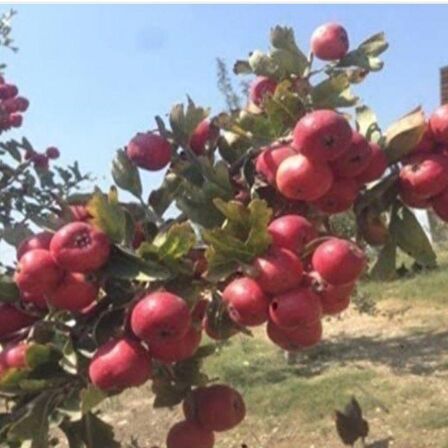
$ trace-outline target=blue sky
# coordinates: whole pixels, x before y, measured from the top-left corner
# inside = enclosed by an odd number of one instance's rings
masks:
[[[337,21],[346,26],[353,46],[377,31],[385,31],[391,45],[385,56],[386,66],[380,74],[374,74],[357,91],[376,111],[383,126],[420,103],[428,110],[433,109],[439,102],[439,68],[448,63],[446,44],[448,40],[448,6],[400,5],[59,5],[14,5],[20,14],[15,18],[13,34],[21,52],[15,55],[3,51],[3,59],[8,63],[7,78],[17,83],[21,90],[32,101],[22,130],[39,149],[55,144],[61,151],[63,164],[79,160],[82,168],[97,175],[102,186],[109,184],[109,168],[115,149],[124,145],[136,132],[154,127],[154,115],[167,113],[173,104],[184,100],[187,93],[198,103],[218,111],[224,104],[216,86],[216,56],[222,57],[231,65],[235,59],[245,57],[251,49],[267,49],[269,28],[277,23],[292,26],[301,47],[307,50],[309,37],[316,26],[327,21]],[[145,191],[158,184],[160,175],[144,175]]]

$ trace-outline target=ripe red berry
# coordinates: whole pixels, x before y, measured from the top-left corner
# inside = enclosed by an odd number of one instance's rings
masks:
[[[349,48],[349,41],[347,32],[344,27],[336,23],[327,23],[318,27],[313,33],[311,39],[311,48],[314,55],[320,59],[326,61],[341,59],[346,55]]]
[[[430,202],[432,198],[423,198],[417,195],[410,190],[400,187],[399,191],[400,197],[403,203],[409,207],[413,208],[422,209],[426,209],[431,206]]]
[[[65,269],[72,272],[89,272],[100,268],[107,262],[110,251],[110,241],[106,234],[92,226],[83,222],[74,222],[66,225],[56,232],[52,239],[50,246],[51,253],[58,264]]]
[[[219,128],[213,125],[208,119],[203,119],[205,120],[201,121],[191,136],[189,144],[191,149],[198,155],[203,154],[206,148],[207,143],[216,141],[219,135]]]
[[[35,249],[25,253],[20,259],[16,271],[14,279],[19,289],[23,292],[35,295],[45,295],[50,293],[55,290],[63,274],[62,270],[56,263],[51,254],[48,250],[40,249]]]
[[[331,164],[334,174],[338,177],[351,178],[359,175],[369,166],[372,156],[372,149],[368,141],[362,135],[355,131],[352,132],[352,141],[347,151],[343,153],[341,157],[340,157]]]
[[[35,318],[25,313],[12,305],[8,304],[0,304],[0,338],[2,338],[21,329],[29,326],[35,322]]]
[[[274,94],[277,86],[277,82],[269,78],[265,77],[259,76],[252,82],[250,86],[249,95],[250,101],[256,105],[256,106],[261,107],[265,98],[270,95]]]
[[[20,96],[15,98],[15,103],[19,112],[24,112],[28,109],[29,105],[29,100],[26,98]]]
[[[348,210],[353,204],[358,194],[359,190],[358,184],[354,179],[346,178],[342,178],[334,181],[333,185],[327,193],[316,201],[313,204],[321,211],[330,214],[340,213]]]
[[[46,156],[50,159],[58,159],[60,156],[60,151],[55,147],[48,147],[45,152]]]
[[[53,234],[47,231],[43,231],[29,237],[22,241],[18,247],[17,252],[17,259],[19,260],[26,253],[32,250],[37,249],[43,249],[48,250],[50,246],[51,238],[52,240]]]
[[[191,327],[183,337],[175,340],[167,339],[156,339],[148,341],[148,346],[152,357],[166,364],[182,361],[192,357],[199,347],[202,337],[202,332],[193,327]]]
[[[267,327],[267,334],[270,340],[283,349],[289,351],[295,351],[305,349],[313,346],[320,342],[322,338],[322,333],[323,329],[321,320],[318,320],[309,326],[301,326],[291,329],[284,329],[279,327],[273,322],[269,320]]]
[[[47,156],[43,154],[35,153],[34,153],[31,158],[32,161],[35,168],[46,170],[48,169],[49,165],[49,161]]]
[[[11,113],[8,118],[8,122],[9,126],[17,128],[21,126],[23,122],[23,118],[21,114],[19,113]]]
[[[1,106],[2,111],[6,112],[7,113],[14,113],[19,111],[18,102],[17,103],[17,98],[10,98],[10,99],[2,101]]]
[[[448,157],[441,154],[416,154],[408,159],[408,163],[401,168],[399,181],[401,189],[421,198],[428,198],[436,195],[443,191],[448,185]]]
[[[6,364],[7,368],[24,368],[27,364],[26,359],[26,355],[29,345],[23,342],[15,343],[8,344],[0,354],[3,363]]]
[[[434,111],[429,120],[429,126],[432,134],[435,140],[440,143],[448,143],[448,104],[443,104],[445,105],[440,106]]]
[[[72,311],[80,311],[92,304],[92,303],[97,297],[99,289],[98,285],[88,280],[84,274],[78,273],[70,273],[68,271],[60,281],[57,287],[48,297],[49,303],[56,308]]]
[[[365,256],[363,252],[360,248],[350,241],[337,238],[331,238],[320,245],[315,251],[312,257],[312,265],[314,270],[326,281],[334,285],[340,285],[354,282],[361,274],[365,266],[366,262]]]
[[[256,172],[264,177],[270,185],[275,185],[276,174],[279,166],[284,160],[296,153],[293,150],[290,146],[285,145],[283,146],[278,146],[265,148],[256,159],[255,168]]]
[[[334,160],[341,156],[350,147],[352,136],[352,130],[349,123],[342,115],[330,110],[317,110],[306,115],[296,123],[294,131],[293,147],[306,157],[313,158],[319,161],[325,160],[329,161]]]
[[[230,317],[235,322],[244,326],[255,326],[263,324],[267,320],[269,303],[268,299],[265,295],[259,284],[253,279],[246,277],[242,277],[234,280],[224,289],[222,296],[223,300],[227,303]]]
[[[7,100],[13,98],[18,94],[18,90],[16,86],[11,84],[1,84],[0,87],[0,99],[3,100]]]
[[[427,122],[425,128],[424,134],[419,142],[415,147],[412,152],[414,153],[421,152],[427,152],[425,153],[431,152],[436,148],[437,144],[437,143],[434,138],[434,136],[431,130],[429,122]]]
[[[356,176],[356,181],[360,184],[366,184],[374,181],[381,178],[386,170],[388,165],[388,161],[386,157],[385,153],[380,146],[374,143],[369,143],[372,151],[372,155],[369,163],[365,169],[361,173]]]
[[[166,442],[167,448],[213,448],[215,440],[214,433],[204,428],[194,421],[183,421],[174,425],[169,431]]]
[[[272,238],[273,244],[293,251],[300,254],[306,245],[317,237],[317,233],[312,224],[308,220],[301,216],[297,215],[284,215],[274,220],[269,224],[268,231]]]
[[[239,425],[244,419],[246,412],[244,400],[240,393],[234,389],[228,386],[219,384],[206,387],[200,387],[192,392],[183,403],[183,410],[187,421],[197,421],[202,427],[211,431],[222,432],[230,430]]]
[[[184,337],[189,330],[191,325],[191,316],[186,302],[181,298],[168,292],[155,292],[147,295],[139,301],[133,309],[131,315],[131,327],[134,334],[145,341],[151,342],[162,341],[178,341]]]
[[[159,135],[150,133],[138,133],[129,143],[126,150],[129,159],[135,163],[139,167],[151,171],[157,171],[162,169],[170,163],[171,159],[171,145],[166,139]]]
[[[446,222],[448,222],[448,189],[447,189],[443,191],[443,192],[431,199],[431,204],[435,212],[439,218]]]
[[[303,270],[302,262],[298,256],[290,250],[285,248],[272,246],[263,256],[256,258],[253,265],[257,272],[256,281],[265,293],[270,294],[278,294],[289,290],[298,286],[301,281]]]
[[[312,201],[317,199],[324,195],[331,187],[333,183],[333,174],[329,167],[325,162],[319,163],[300,154],[288,158],[281,163],[278,169],[276,177],[277,188],[283,196],[292,199],[308,201]]]
[[[101,390],[119,390],[130,387],[139,386],[146,382],[151,376],[151,359],[149,353],[138,343],[130,339],[124,338],[120,339],[113,339],[98,348],[89,366],[89,377],[92,383]]]

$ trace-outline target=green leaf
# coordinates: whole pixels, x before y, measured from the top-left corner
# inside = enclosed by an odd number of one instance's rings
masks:
[[[32,369],[42,364],[48,363],[54,359],[54,355],[52,349],[48,346],[42,344],[38,344],[34,343],[27,349],[26,354],[26,361],[28,366]]]
[[[155,396],[153,407],[155,408],[172,407],[180,404],[187,395],[190,389],[189,385],[173,383],[166,381],[154,380],[152,384],[152,391]]]
[[[182,179],[174,173],[168,172],[165,177],[161,186],[157,189],[151,191],[148,202],[159,216],[162,216],[171,204],[175,198],[177,190],[181,184]]]
[[[257,76],[276,77],[278,72],[279,68],[276,62],[269,56],[258,50],[254,50],[250,55],[248,61],[250,66],[252,70]]]
[[[350,84],[348,77],[345,73],[338,73],[331,76],[314,87],[312,91],[312,99],[315,108],[328,108],[349,107],[354,106],[359,99],[351,93]]]
[[[402,250],[417,261],[420,264],[425,267],[436,267],[436,255],[429,239],[416,217],[407,207],[403,206],[398,211],[391,221],[390,227],[390,231],[401,250]]]
[[[90,384],[86,388],[82,389],[80,393],[81,405],[81,410],[83,414],[87,414],[91,411],[104,400],[108,396],[104,392],[94,386]]]
[[[177,260],[183,257],[192,249],[196,242],[196,237],[194,231],[189,223],[185,222],[186,223],[176,224],[172,225],[166,232],[158,234],[155,238],[152,243],[157,253],[158,257],[162,260]]]
[[[395,162],[400,160],[405,156],[412,151],[422,138],[426,127],[424,113],[420,106],[410,112],[406,115],[395,122],[387,129],[385,136],[386,156],[390,162]]]
[[[378,56],[388,49],[389,45],[386,40],[384,32],[380,32],[372,36],[363,42],[359,47],[361,49],[370,56]]]
[[[379,127],[376,116],[372,109],[364,105],[362,106],[356,107],[355,111],[356,115],[356,125],[358,132],[365,136],[369,141],[373,141],[377,143],[381,137],[381,130]]]
[[[188,103],[186,111],[183,104],[178,104],[173,107],[170,113],[169,121],[175,140],[182,146],[188,146],[189,141],[192,134],[200,122],[208,116],[208,110],[201,107],[197,107],[192,100],[188,96]]]
[[[119,243],[124,240],[126,231],[126,220],[124,212],[118,201],[117,191],[115,187],[111,187],[108,197],[103,194],[97,187],[94,193],[87,205],[87,210],[92,216],[92,223],[105,232],[114,242]]]
[[[117,309],[111,309],[104,312],[98,319],[94,327],[93,333],[95,342],[96,342],[97,346],[104,344],[112,338],[117,337],[123,331],[124,321],[124,308],[119,308]]]
[[[33,235],[33,233],[26,224],[16,223],[12,225],[4,225],[2,229],[0,229],[0,239],[5,240],[9,244],[16,247],[25,239]]]
[[[18,301],[20,297],[20,292],[12,278],[8,276],[4,275],[0,275],[0,302],[10,303]]]
[[[396,242],[391,238],[383,247],[380,252],[377,259],[375,264],[371,270],[370,275],[375,280],[385,281],[394,279],[396,276]]]
[[[112,164],[112,176],[116,185],[120,188],[130,192],[132,194],[138,198],[140,198],[142,194],[142,187],[138,168],[131,162],[124,150],[118,150]]]

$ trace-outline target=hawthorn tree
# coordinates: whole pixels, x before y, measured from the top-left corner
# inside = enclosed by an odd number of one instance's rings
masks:
[[[393,278],[398,247],[424,266],[434,266],[436,256],[410,207],[432,207],[442,219],[448,219],[448,158],[444,151],[448,140],[448,110],[443,106],[432,115],[428,125],[419,107],[382,132],[372,111],[352,93],[352,87],[384,67],[380,56],[389,46],[380,32],[351,50],[346,30],[338,24],[326,24],[314,31],[308,56],[299,48],[291,28],[276,26],[270,32],[270,52],[255,51],[234,65],[235,74],[253,76],[246,107],[210,116],[208,110],[189,101],[173,106],[167,122],[156,116],[157,131],[137,133],[125,148],[118,150],[111,167],[115,185],[106,193],[97,188],[91,194],[73,195],[71,190],[84,178],[75,167],[58,171],[64,183],[58,185],[28,141],[3,144],[2,162],[7,153],[18,162],[0,192],[13,196],[4,227],[17,225],[16,211],[42,229],[18,243],[15,269],[6,269],[0,283],[0,339],[5,346],[0,357],[0,390],[6,406],[0,417],[0,441],[4,446],[44,448],[56,441],[49,435],[56,426],[62,430],[70,447],[119,447],[111,426],[103,421],[97,407],[104,399],[131,387],[151,383],[155,407],[172,407],[182,403],[185,419],[172,427],[167,436],[167,448],[212,448],[216,433],[233,429],[244,419],[246,408],[242,395],[230,386],[212,383],[202,368],[203,359],[214,354],[215,343],[240,333],[250,335],[252,327],[264,325],[270,341],[287,351],[304,350],[322,339],[322,316],[337,314],[347,308],[358,278],[367,272],[367,259],[361,247],[377,245],[380,252],[368,275],[382,279]],[[349,210],[356,216],[358,245],[335,234],[334,217]],[[163,183],[146,198],[138,171],[166,170]],[[42,185],[27,193],[11,190],[33,166]],[[136,198],[130,202],[120,201],[119,189]]]

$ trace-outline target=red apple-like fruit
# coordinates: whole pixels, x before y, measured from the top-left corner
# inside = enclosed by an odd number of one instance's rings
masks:
[[[408,159],[407,164],[401,168],[399,178],[400,188],[422,198],[429,198],[441,193],[444,189],[448,187],[448,157],[441,154],[416,154]]]
[[[311,159],[307,158],[301,154],[297,154],[284,160],[280,165],[277,171],[276,178],[277,187],[281,194],[287,198],[291,199],[309,201],[316,200],[324,195],[331,187],[333,183],[333,175],[328,165],[324,162],[320,163]]]
[[[443,104],[445,105],[440,106],[434,111],[429,120],[429,125],[432,135],[437,142],[447,144],[448,142],[448,104]]]
[[[350,241],[337,238],[332,238],[320,244],[313,254],[312,259],[312,265],[314,270],[327,282],[334,285],[340,285],[354,282],[361,274],[364,269],[366,263],[366,259],[362,250],[356,245]]]
[[[166,444],[167,448],[213,448],[215,440],[214,433],[211,431],[204,428],[194,421],[183,421],[174,425],[170,430],[168,434]]]
[[[368,141],[362,135],[353,130],[351,143],[347,151],[343,153],[341,157],[334,161],[331,166],[335,175],[338,177],[351,178],[356,177],[362,173],[370,164],[372,157],[372,148]]]
[[[158,341],[178,341],[184,337],[189,330],[191,325],[191,318],[189,309],[186,302],[180,297],[171,293],[162,291],[148,294],[139,301],[133,309],[131,315],[131,327],[134,334],[144,341],[155,343]]]
[[[262,175],[267,181],[270,185],[275,185],[276,174],[279,166],[284,160],[296,153],[293,150],[290,146],[285,145],[283,146],[270,147],[263,150],[257,158],[255,165],[255,169],[257,173]]]
[[[296,123],[294,131],[293,147],[306,157],[313,158],[318,161],[327,160],[327,161],[334,160],[341,156],[350,147],[352,136],[352,130],[347,120],[340,114],[331,110],[317,110],[306,115]]]
[[[73,273],[67,272],[61,280],[55,290],[47,296],[50,304],[56,308],[67,310],[74,312],[83,310],[94,302],[97,297],[99,289],[98,285],[88,280],[84,274],[80,273]]]
[[[427,122],[425,128],[424,134],[419,142],[415,147],[412,152],[416,153],[420,152],[429,153],[433,151],[437,145],[437,143],[434,138],[429,122]]]
[[[125,338],[120,339],[113,339],[98,348],[89,366],[89,377],[92,383],[101,390],[118,390],[130,387],[139,386],[146,382],[151,376],[151,359],[149,353],[139,344],[135,341]]]
[[[21,301],[24,303],[30,303],[41,309],[46,309],[47,307],[47,301],[44,295],[42,294],[37,295],[25,293],[21,293]]]
[[[367,166],[361,173],[356,176],[356,181],[360,184],[366,184],[372,182],[381,178],[386,170],[388,165],[388,161],[385,154],[384,150],[382,150],[380,146],[375,143],[370,143],[371,150],[372,150],[370,162]]]
[[[26,253],[21,257],[17,267],[14,279],[20,291],[35,295],[45,295],[50,293],[55,290],[63,274],[63,270],[57,265],[51,254],[48,250],[40,249],[35,249]]]
[[[0,338],[2,338],[21,329],[29,326],[35,322],[35,318],[23,312],[17,308],[9,304],[0,304]]]
[[[107,262],[110,252],[111,247],[109,239],[105,233],[87,223],[81,222],[74,222],[66,225],[56,232],[50,244],[50,250],[56,262],[65,269],[72,272],[86,272],[93,271],[100,268]]]
[[[138,133],[129,143],[126,149],[127,157],[140,168],[152,171],[157,171],[162,169],[170,163],[172,154],[172,149],[170,144],[166,139],[159,135],[151,133]]]
[[[328,192],[323,196],[313,203],[320,211],[330,214],[340,213],[348,210],[353,204],[359,191],[358,183],[354,179],[346,178],[339,179],[336,179]]]
[[[318,58],[325,61],[337,60],[342,58],[347,54],[349,47],[349,40],[347,32],[344,27],[336,23],[327,23],[318,27],[313,33],[311,39],[311,48],[314,55]]]
[[[257,272],[256,281],[265,293],[270,294],[278,294],[289,290],[298,286],[301,281],[303,270],[302,263],[300,259],[295,253],[288,249],[281,247],[272,246],[264,255],[256,258],[253,265]]]
[[[314,293],[310,288],[301,288],[291,290],[283,294],[275,296],[270,303],[269,313],[270,318],[278,327],[291,329],[300,326],[308,326],[320,320],[322,312],[320,300],[318,295]]]
[[[54,147],[48,147],[45,152],[45,155],[50,159],[54,160],[59,158],[60,156],[60,152],[58,148]]]
[[[242,277],[234,280],[225,287],[222,296],[223,300],[227,303],[230,317],[235,323],[245,326],[255,326],[263,324],[267,320],[269,303],[268,299],[258,283],[253,279],[246,277]]]
[[[12,343],[7,345],[1,354],[2,359],[8,368],[24,368],[27,364],[26,359],[26,355],[29,345],[23,341],[19,343]]]
[[[196,421],[203,427],[211,431],[220,432],[228,431],[239,425],[244,419],[246,412],[245,404],[243,398],[239,392],[229,386],[217,384],[207,387],[201,387],[194,390],[183,403],[183,409],[185,417],[189,421]]]
[[[301,326],[291,329],[286,329],[278,327],[274,322],[269,321],[267,327],[267,335],[270,340],[283,349],[289,351],[295,351],[312,347],[321,341],[323,329],[321,320],[318,320],[309,326]]]
[[[26,253],[32,250],[37,249],[42,249],[49,250],[51,240],[53,236],[53,233],[47,231],[43,231],[29,237],[22,241],[18,247],[17,252],[17,259],[19,260]]]
[[[205,151],[207,143],[216,141],[219,135],[219,129],[211,123],[209,119],[205,119],[201,121],[194,131],[190,138],[189,144],[191,149],[198,155],[202,155]]]
[[[256,105],[256,106],[261,107],[266,96],[273,95],[277,86],[277,82],[269,78],[265,77],[259,76],[251,83],[249,91],[249,95],[250,101]]]
[[[435,212],[439,218],[446,222],[448,222],[448,189],[447,189],[443,191],[443,192],[431,199],[431,204]]]
[[[405,205],[412,208],[422,209],[426,209],[430,207],[431,198],[423,198],[417,195],[412,191],[407,189],[400,186],[399,190],[400,198]]]

